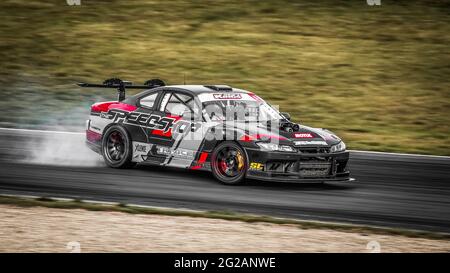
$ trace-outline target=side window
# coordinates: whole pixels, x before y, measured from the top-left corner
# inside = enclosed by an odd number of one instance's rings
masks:
[[[167,101],[167,102],[164,107],[164,104],[160,105],[165,108],[164,109],[164,112],[177,116],[182,116],[182,115],[187,113],[192,112],[192,107],[194,103],[194,101],[192,97],[191,96],[178,93],[171,93],[173,94],[168,94],[164,97],[163,102]]]
[[[143,98],[141,98],[140,103],[140,105],[144,106],[148,108],[152,108],[154,104],[157,97],[158,93],[154,93],[154,94],[149,95]]]

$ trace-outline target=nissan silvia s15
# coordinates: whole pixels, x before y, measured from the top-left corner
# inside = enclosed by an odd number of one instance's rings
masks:
[[[347,165],[349,156],[345,143],[333,133],[325,129],[313,128],[292,122],[289,114],[280,112],[254,93],[244,90],[223,85],[175,85],[167,86],[159,79],[148,80],[144,85],[134,85],[130,82],[114,78],[99,84],[79,83],[79,87],[106,88],[118,89],[118,101],[97,102],[91,106],[90,116],[86,123],[86,143],[93,150],[102,155],[107,165],[114,168],[129,168],[139,164],[147,164],[210,171],[216,179],[225,184],[239,184],[247,178],[262,180],[290,182],[318,182],[352,181]],[[126,89],[145,89],[136,95],[125,97]]]

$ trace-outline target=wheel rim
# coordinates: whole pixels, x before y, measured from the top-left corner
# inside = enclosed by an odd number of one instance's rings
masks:
[[[113,131],[108,137],[106,145],[106,149],[105,153],[110,161],[117,162],[121,161],[124,157],[125,153],[125,143],[123,135],[119,132],[117,131]]]
[[[230,178],[234,178],[240,175],[243,170],[245,165],[244,158],[242,153],[239,149],[231,147],[225,147],[219,151],[215,160],[216,169],[219,174],[224,177]]]

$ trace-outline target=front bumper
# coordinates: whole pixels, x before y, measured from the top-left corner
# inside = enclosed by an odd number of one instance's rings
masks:
[[[304,153],[272,152],[262,151],[259,149],[245,148],[249,159],[249,169],[247,173],[247,178],[262,180],[285,182],[317,183],[322,182],[346,182],[353,181],[347,168],[349,156],[349,152],[329,153]]]

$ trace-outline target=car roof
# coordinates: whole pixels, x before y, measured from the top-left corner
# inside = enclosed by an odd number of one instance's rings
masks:
[[[160,92],[166,90],[170,90],[190,93],[196,96],[203,93],[223,93],[234,92],[249,93],[251,92],[241,89],[227,86],[223,85],[171,85],[167,86],[163,86],[145,90],[132,96],[127,97],[123,102],[131,104],[136,104],[137,100],[148,95],[148,94]],[[215,90],[214,87],[224,87],[231,88],[231,90]]]
[[[168,86],[163,86],[145,90],[135,95],[136,96],[140,97],[147,94],[155,92],[159,92],[164,90],[185,91],[197,95],[201,93],[211,93],[232,92],[236,92],[249,93],[249,91],[224,85],[170,85]],[[223,87],[229,88],[232,90],[222,90]],[[220,88],[217,90],[214,88],[216,87]]]
[[[224,85],[172,85],[168,86],[165,86],[165,88],[170,89],[170,88],[177,89],[183,89],[189,91],[193,93],[208,93],[229,92],[243,92],[247,93],[248,91],[228,86]],[[232,90],[223,90],[220,88],[229,88]]]
[[[214,90],[206,87],[203,85],[171,85],[169,86],[165,86],[165,88],[169,89],[173,88],[174,89],[182,89],[190,91],[194,93],[214,92],[218,92]]]

